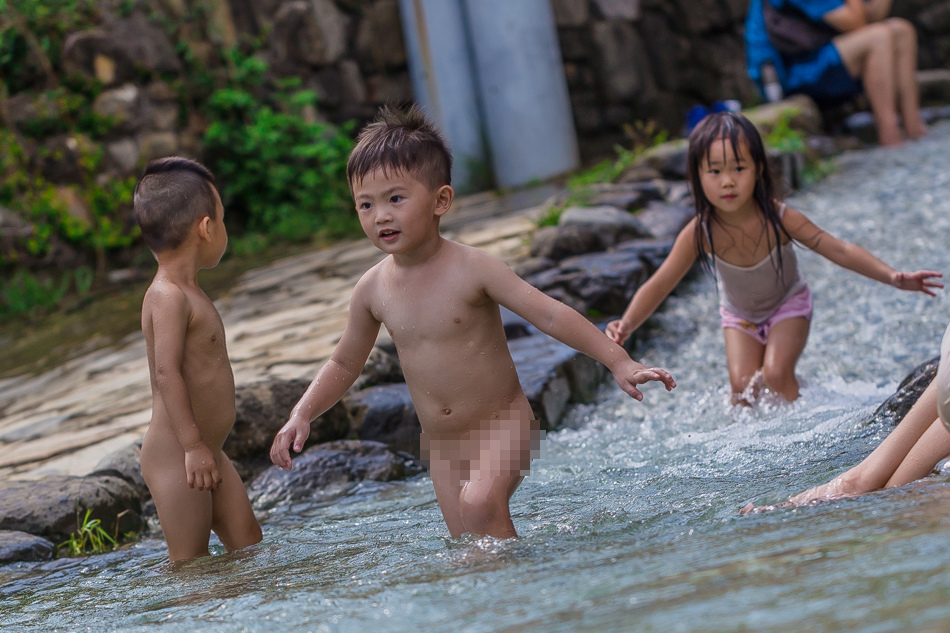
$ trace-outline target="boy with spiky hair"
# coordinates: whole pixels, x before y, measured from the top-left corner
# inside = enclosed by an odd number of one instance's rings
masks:
[[[250,505],[243,483],[221,448],[236,418],[234,381],[226,347],[223,323],[214,305],[197,284],[197,270],[217,266],[229,241],[223,220],[224,210],[211,173],[202,165],[186,158],[172,157],[149,162],[134,192],[133,212],[145,241],[158,261],[158,270],[143,300],[142,327],[145,336],[153,399],[151,422],[141,449],[141,470],[156,506],[172,562],[210,554],[207,545],[212,529],[229,551],[259,542],[263,535]]]
[[[341,398],[360,373],[376,339],[380,325],[384,323],[397,349],[405,378],[422,427],[422,447],[442,515],[453,538],[466,532],[502,538],[517,536],[509,511],[509,499],[526,474],[540,441],[539,425],[523,392],[507,346],[498,305],[502,305],[536,325],[539,329],[607,365],[623,390],[639,400],[643,396],[635,386],[650,380],[662,381],[669,390],[676,385],[668,372],[640,365],[578,313],[530,286],[500,261],[476,249],[442,238],[438,224],[453,202],[454,192],[450,184],[451,156],[444,138],[416,107],[404,113],[387,109],[360,134],[348,163],[347,175],[363,231],[375,246],[389,255],[360,278],[352,295],[348,322],[337,348],[319,371],[272,444],[271,459],[279,467],[291,469],[290,447],[299,453],[308,435],[311,421]]]

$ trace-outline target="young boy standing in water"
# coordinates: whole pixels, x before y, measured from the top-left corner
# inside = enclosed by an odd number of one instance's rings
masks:
[[[223,220],[224,210],[211,173],[204,166],[185,158],[171,157],[150,162],[134,191],[134,214],[146,243],[158,262],[158,270],[143,300],[142,327],[145,336],[153,399],[152,418],[141,449],[142,474],[154,500],[172,562],[209,554],[208,542],[212,529],[230,551],[260,542],[262,534],[241,480],[221,448],[235,420],[235,393],[233,376],[226,347],[224,328],[216,308],[197,283],[198,270],[217,266],[229,241]]]
[[[387,110],[361,133],[348,162],[347,175],[362,228],[371,242],[388,256],[359,280],[352,295],[348,322],[337,348],[319,371],[272,444],[271,461],[285,469],[291,469],[290,447],[301,452],[313,419],[337,402],[358,377],[376,340],[380,325],[384,323],[397,349],[405,378],[422,427],[422,448],[443,516],[453,538],[466,532],[503,538],[517,536],[509,513],[509,500],[527,472],[540,440],[539,426],[520,385],[503,331],[499,304],[535,324],[539,329],[607,365],[623,390],[638,400],[643,398],[636,385],[655,379],[672,389],[676,384],[665,370],[641,366],[581,315],[524,282],[502,262],[478,250],[444,239],[439,232],[440,218],[449,210],[455,193],[450,185],[451,156],[443,137],[416,107],[406,113]]]

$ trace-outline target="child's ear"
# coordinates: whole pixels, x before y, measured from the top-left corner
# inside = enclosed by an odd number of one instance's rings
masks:
[[[212,222],[210,216],[203,216],[198,222],[197,228],[198,230],[198,235],[201,240],[209,241],[211,240]]]
[[[436,191],[436,207],[435,212],[436,216],[442,216],[449,210],[454,199],[454,189],[449,185],[443,185]]]

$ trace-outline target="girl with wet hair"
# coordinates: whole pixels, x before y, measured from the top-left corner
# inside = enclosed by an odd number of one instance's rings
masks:
[[[794,244],[803,245],[843,267],[904,290],[918,291],[934,296],[933,288],[944,287],[933,279],[941,274],[926,270],[907,273],[897,271],[858,246],[839,239],[820,229],[800,212],[777,200],[763,140],[754,125],[740,114],[725,112],[708,115],[692,132],[689,139],[688,170],[697,216],[679,233],[670,254],[654,275],[639,289],[621,318],[607,325],[607,336],[621,344],[654,312],[699,258],[705,269],[715,274],[718,284],[721,317],[734,404],[754,404],[763,387],[791,402],[799,397],[799,384],[794,371],[807,340],[812,314],[812,295],[798,267]]]

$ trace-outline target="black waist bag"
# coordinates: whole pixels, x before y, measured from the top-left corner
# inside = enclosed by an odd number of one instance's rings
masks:
[[[840,32],[824,22],[815,22],[796,8],[786,2],[781,9],[775,8],[769,0],[762,0],[763,12],[767,36],[777,51],[781,54],[794,57],[816,51],[831,41]]]

